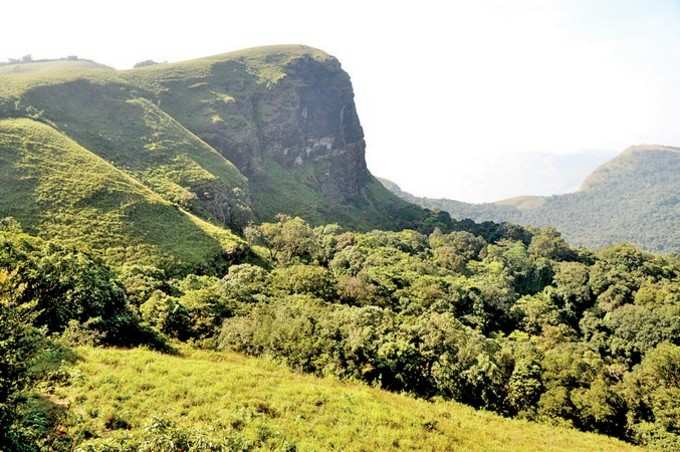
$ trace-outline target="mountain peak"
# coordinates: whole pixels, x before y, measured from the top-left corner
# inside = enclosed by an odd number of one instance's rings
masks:
[[[660,145],[636,145],[627,148],[615,158],[605,163],[599,167],[585,179],[579,191],[588,191],[619,184],[625,184],[631,187],[642,185],[654,184],[667,177],[674,179],[680,169],[680,148]]]

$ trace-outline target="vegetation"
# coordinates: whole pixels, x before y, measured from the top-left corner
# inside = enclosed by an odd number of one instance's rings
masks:
[[[594,252],[569,246],[555,229],[461,220],[402,201],[382,187],[365,168],[363,134],[354,110],[350,81],[335,59],[311,48],[288,46],[249,50],[185,63],[152,65],[125,72],[96,67],[84,72],[75,59],[54,72],[51,63],[26,62],[22,74],[0,73],[0,119],[0,147],[0,416],[0,440],[12,450],[285,450],[321,448],[470,450],[628,449],[621,441],[669,450],[680,449],[680,260],[646,253],[631,245],[615,245]],[[623,188],[600,176],[587,184],[587,193],[620,193]],[[527,212],[551,204],[524,200]],[[663,150],[669,169],[677,151]],[[671,186],[675,176],[664,173],[663,184]]]
[[[8,281],[14,276],[5,271],[0,271],[0,422],[0,443],[14,447],[23,442],[20,425],[16,425],[19,420],[16,414],[22,392],[31,384],[33,379],[30,370],[31,364],[41,349],[44,340],[40,331],[32,326],[32,305],[18,305],[16,290],[21,297],[22,286],[17,290],[8,288]]]
[[[507,229],[492,241],[465,231],[424,235],[416,231],[356,233],[331,225],[313,228],[300,219],[281,215],[276,222],[249,227],[245,233],[258,257],[231,267],[224,277],[191,275],[173,279],[157,268],[134,265],[119,268],[115,274],[85,254],[36,239],[16,230],[16,224],[6,220],[1,270],[13,276],[7,287],[20,287],[14,306],[40,307],[31,324],[59,334],[71,344],[147,345],[170,351],[166,337],[206,349],[235,351],[284,363],[295,371],[359,382],[429,400],[451,400],[510,417],[607,434],[638,444],[674,450],[679,446],[677,392],[680,362],[680,264],[676,259],[646,254],[629,245],[614,246],[596,253],[570,248],[555,230]],[[264,427],[252,417],[215,424],[214,410],[224,409],[227,420],[243,412],[219,394],[235,394],[233,384],[213,376],[219,367],[215,363],[232,355],[179,346],[185,356],[167,357],[174,364],[152,370],[160,357],[142,352],[106,351],[127,356],[109,359],[102,349],[80,349],[89,356],[70,373],[74,376],[55,393],[71,409],[57,417],[56,425],[83,447],[152,448],[165,441],[182,441],[229,449],[235,444],[266,448],[315,443],[321,427],[315,423],[311,437],[290,425],[293,408],[253,408],[265,418],[288,414]],[[407,445],[417,436],[409,427],[395,427]],[[437,435],[421,444],[439,448],[451,438]],[[123,394],[150,392],[148,402],[134,402]],[[186,365],[182,380],[167,374],[167,366],[180,371]],[[156,374],[181,383],[159,385]],[[160,403],[167,417],[153,419]],[[120,378],[100,366],[117,367]],[[186,401],[169,412],[173,399]],[[369,441],[382,441],[390,435],[382,433]],[[443,431],[439,419],[432,431]],[[230,376],[243,385],[246,378]],[[285,396],[267,395],[265,401]],[[131,364],[119,368],[122,359]]]
[[[616,158],[603,165],[587,178],[578,192],[548,197],[523,197],[487,204],[471,204],[445,199],[418,198],[402,191],[394,184],[388,181],[382,181],[391,191],[406,200],[431,209],[439,209],[449,212],[453,218],[467,218],[479,221],[509,222],[537,226],[552,226],[562,231],[569,242],[580,246],[600,247],[615,243],[630,242],[652,251],[661,252],[680,252],[680,237],[676,226],[680,216],[679,192],[680,150],[676,148],[657,146],[638,146],[628,149]]]
[[[501,448],[511,440],[518,450],[558,446],[555,435],[576,435],[569,445],[596,443],[561,428],[570,427],[611,435],[635,443],[672,450],[678,446],[677,389],[680,343],[680,265],[676,260],[646,254],[630,246],[611,247],[595,254],[570,248],[554,230],[507,229],[492,242],[465,231],[425,235],[415,231],[356,233],[331,225],[313,228],[300,219],[281,215],[276,222],[250,227],[245,233],[260,260],[231,266],[225,277],[191,275],[173,279],[157,268],[134,264],[111,271],[106,264],[80,251],[27,235],[11,219],[3,222],[0,262],[5,290],[6,322],[21,322],[25,326],[8,329],[11,348],[16,367],[9,371],[11,413],[31,413],[2,421],[20,433],[13,441],[35,437],[54,448],[76,443],[82,450],[153,450],[169,443],[227,451],[236,448],[347,447],[354,440],[347,429],[364,428],[367,418],[376,432],[351,447],[382,448],[396,437],[400,447],[444,449],[451,441],[469,446],[481,429],[494,436],[476,446],[485,449]],[[44,356],[31,364],[41,341],[21,339],[50,332],[70,344],[91,344],[77,350],[82,359],[67,366],[69,377],[50,380],[35,387],[53,402],[41,403],[26,390],[39,379],[26,369],[49,367]],[[295,371],[365,383],[386,390],[438,402],[429,403],[325,379],[312,401],[301,388],[311,377],[294,376],[269,363],[266,379],[246,391],[246,373],[262,375],[262,365],[223,351],[199,351],[187,345],[168,346],[168,337],[208,349],[236,351],[282,362]],[[544,427],[472,413],[446,399],[524,420],[552,424]],[[109,344],[127,347],[142,344],[166,351],[179,348],[180,356],[97,348]],[[551,435],[526,435],[527,429],[551,429]],[[358,393],[349,415],[348,408],[347,391]],[[25,420],[42,419],[39,428]],[[287,385],[269,384],[269,377]],[[234,362],[248,363],[237,371]]]
[[[88,246],[112,263],[121,264],[130,261],[177,271],[197,270],[213,263],[226,262],[245,250],[245,245],[236,235],[200,220],[165,201],[136,181],[50,127],[28,119],[0,120],[0,165],[5,183],[0,185],[0,212],[11,214],[29,231],[36,231],[43,237],[71,245]]]
[[[289,450],[382,450],[394,448],[412,450],[448,450],[452,447],[468,450],[634,450],[632,446],[594,434],[585,434],[568,429],[508,419],[443,400],[429,402],[331,378],[320,379],[287,371],[271,361],[254,359],[231,353],[213,352],[182,348],[178,357],[141,350],[120,350],[83,347],[75,350],[80,359],[71,370],[71,384],[55,387],[53,397],[73,406],[64,424],[65,432],[78,441],[75,450]]]
[[[336,227],[312,229],[297,218],[280,217],[277,224],[263,224],[247,234],[253,245],[266,245],[275,266],[266,285],[261,275],[256,286],[266,297],[224,322],[217,346],[258,356],[272,356],[301,371],[361,380],[394,391],[404,391],[424,397],[440,396],[511,416],[550,422],[613,435],[632,441],[671,449],[678,448],[675,390],[680,342],[680,268],[677,259],[648,255],[629,245],[612,246],[597,253],[570,248],[554,229],[513,231],[490,242],[467,232],[433,233],[428,236],[413,231],[357,233],[343,232]],[[658,393],[642,382],[659,380]],[[638,376],[653,368],[650,380]]]
[[[129,71],[117,71],[78,59],[36,62],[0,67],[0,119],[29,118],[49,125],[167,201],[213,223],[237,232],[254,219],[271,221],[279,211],[300,215],[317,224],[336,222],[358,229],[414,227],[429,215],[425,210],[404,202],[383,188],[367,171],[363,157],[363,137],[353,103],[350,80],[337,61],[322,51],[302,46],[274,46],[246,50],[182,63],[146,65]],[[3,209],[2,215],[21,216],[17,212]],[[344,124],[339,126],[341,108]]]

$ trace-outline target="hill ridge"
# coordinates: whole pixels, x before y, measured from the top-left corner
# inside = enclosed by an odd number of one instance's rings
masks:
[[[211,262],[244,252],[245,243],[235,235],[217,228],[174,206],[144,185],[98,156],[92,153],[52,126],[25,118],[0,120],[0,168],[2,168],[0,190],[0,212],[14,216],[28,230],[39,230],[40,235],[59,240],[63,243],[89,248],[114,263],[123,264],[129,261],[154,265],[163,268],[200,268]],[[76,175],[71,171],[74,167],[79,168]],[[189,246],[180,239],[190,242]]]
[[[494,203],[474,204],[453,200],[418,197],[405,193],[395,184],[384,184],[387,188],[404,199],[430,209],[439,209],[447,212],[455,219],[469,218],[476,221],[509,222],[543,227],[554,226],[573,244],[591,247],[599,247],[618,242],[630,242],[652,251],[663,252],[680,252],[680,233],[676,232],[680,223],[680,148],[671,146],[637,145],[628,148],[612,159],[598,167],[584,179],[579,190],[566,194],[547,196],[523,196],[498,201]]]

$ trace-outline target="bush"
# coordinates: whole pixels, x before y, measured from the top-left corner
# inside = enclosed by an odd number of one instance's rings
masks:
[[[138,318],[130,309],[123,289],[112,270],[97,259],[76,249],[66,248],[20,233],[0,232],[0,269],[12,270],[12,277],[5,283],[19,295],[16,301],[18,305],[35,302],[37,315],[34,320],[35,325],[46,327],[49,332],[63,332],[72,320],[93,330],[103,343],[114,345],[135,345],[152,341],[150,345],[161,346],[152,333],[140,325]]]
[[[157,329],[161,332],[170,336],[181,340],[185,340],[191,337],[191,319],[188,311],[176,298],[171,297],[160,291],[155,291],[140,308],[140,312],[144,320],[149,324]]]
[[[222,280],[223,287],[226,297],[235,300],[240,303],[254,303],[263,300],[269,294],[271,281],[270,275],[264,268],[249,264],[243,264],[230,267],[228,272]]]
[[[680,431],[680,346],[667,343],[662,343],[649,352],[632,373],[626,375],[624,386],[626,400],[629,407],[628,419],[629,425],[637,440],[645,444],[665,448],[672,445],[668,450],[672,450],[680,444],[680,438],[672,435]]]
[[[22,440],[19,427],[15,423],[20,419],[17,410],[22,392],[31,384],[35,375],[31,373],[31,367],[35,359],[46,344],[43,334],[32,325],[35,315],[33,311],[34,305],[16,302],[22,297],[21,288],[7,284],[11,277],[6,271],[0,271],[0,443],[16,449],[22,448]]]
[[[323,267],[311,265],[293,265],[288,267],[280,268],[275,269],[272,274],[272,287],[276,290],[289,294],[309,294],[329,301],[335,297],[335,292],[334,281],[330,272]]]
[[[502,353],[499,345],[464,326],[449,314],[434,314],[406,319],[401,324],[391,311],[373,307],[361,308],[326,304],[309,296],[292,296],[276,300],[270,304],[255,306],[248,316],[230,319],[225,322],[218,343],[222,347],[254,355],[268,355],[281,359],[292,368],[321,375],[333,374],[343,378],[355,378],[393,390],[404,390],[423,395],[443,395],[480,407],[499,408],[505,396],[505,387],[512,368],[512,360]]]

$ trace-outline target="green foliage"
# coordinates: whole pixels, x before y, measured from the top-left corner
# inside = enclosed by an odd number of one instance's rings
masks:
[[[625,393],[630,409],[628,416],[637,439],[646,443],[656,445],[663,449],[672,450],[680,446],[680,438],[676,435],[680,428],[680,347],[666,342],[660,344],[648,353],[640,364],[635,368],[633,372],[627,375],[624,383]]]
[[[276,269],[272,274],[272,288],[290,294],[302,294],[307,293],[323,299],[331,300],[335,297],[334,281],[329,271],[321,266],[305,265],[298,264],[283,268]]]
[[[14,302],[19,306],[34,306],[36,310],[33,320],[34,325],[44,327],[50,332],[61,332],[72,326],[90,332],[88,336],[102,343],[118,345],[135,345],[144,343],[161,348],[165,347],[163,341],[144,325],[139,320],[128,304],[124,291],[113,272],[99,260],[83,252],[38,239],[23,233],[0,232],[0,270],[10,272],[3,282],[8,291],[13,291]]]
[[[241,303],[248,304],[262,301],[266,296],[270,290],[270,275],[264,268],[249,264],[243,264],[230,267],[228,273],[223,277],[222,286],[227,297]]]
[[[436,229],[429,237],[415,231],[354,233],[331,228],[310,230],[300,219],[294,220],[296,234],[281,235],[290,218],[281,216],[279,222],[252,229],[277,238],[276,247],[285,257],[272,253],[274,268],[267,279],[259,269],[258,286],[261,291],[255,304],[250,292],[246,298],[249,308],[238,310],[224,322],[217,345],[257,356],[272,356],[301,371],[358,379],[387,388],[428,397],[438,395],[502,413],[600,432],[655,446],[673,440],[675,426],[667,423],[652,431],[649,418],[631,418],[632,401],[625,395],[624,382],[649,352],[663,342],[679,343],[680,268],[672,258],[649,255],[631,246],[614,246],[594,254],[571,249],[553,229],[534,230],[529,238],[508,236],[491,243],[467,232],[443,233]]]
[[[186,339],[191,336],[190,315],[186,307],[181,304],[176,298],[171,297],[160,291],[155,291],[140,307],[140,312],[144,320],[164,334],[180,339]]]
[[[31,366],[34,360],[44,345],[44,339],[42,333],[33,326],[35,304],[27,305],[20,302],[25,286],[17,286],[10,282],[14,277],[14,273],[10,274],[6,271],[0,269],[0,444],[5,444],[19,448],[23,442],[15,424],[18,420],[17,410],[20,395],[29,385],[32,381]]]
[[[292,218],[285,215],[278,215],[276,223],[265,223],[255,227],[248,227],[245,231],[245,236],[251,245],[263,246],[269,251],[269,258],[277,262],[286,264],[296,261],[308,262],[312,260],[317,250],[316,237],[313,230],[299,217]]]
[[[160,418],[154,418],[144,430],[142,435],[111,440],[94,441],[84,446],[74,449],[79,452],[94,452],[103,450],[121,452],[215,452],[245,450],[264,445],[250,441],[237,433],[232,434],[222,439],[214,439],[207,433],[199,429],[186,429],[178,428],[173,422]]]

